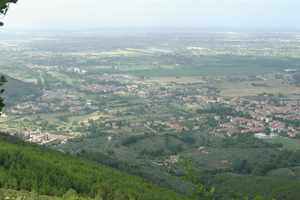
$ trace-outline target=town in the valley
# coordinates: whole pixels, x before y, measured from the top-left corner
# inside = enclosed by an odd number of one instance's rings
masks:
[[[100,152],[126,160],[133,159],[137,160],[149,155],[154,157],[153,164],[178,160],[178,155],[198,158],[194,150],[208,156],[212,154],[211,146],[220,145],[217,141],[238,136],[250,136],[269,144],[279,144],[289,149],[298,149],[300,139],[300,65],[298,61],[300,53],[300,40],[298,34],[269,34],[267,39],[261,35],[237,33],[216,33],[209,36],[204,32],[179,38],[160,36],[151,38],[143,37],[133,37],[129,40],[115,37],[88,41],[85,37],[70,38],[46,36],[35,37],[29,35],[27,40],[7,39],[0,42],[1,54],[7,54],[0,62],[2,72],[9,79],[5,87],[6,106],[0,118],[1,130],[30,142],[54,147],[62,151],[80,152],[82,149]],[[231,162],[226,158],[216,158],[219,166],[224,166]],[[166,144],[154,141],[164,137]],[[275,45],[272,50],[265,47]],[[69,43],[79,44],[76,48]],[[157,160],[157,155],[164,156]],[[5,66],[10,62],[10,67]]]

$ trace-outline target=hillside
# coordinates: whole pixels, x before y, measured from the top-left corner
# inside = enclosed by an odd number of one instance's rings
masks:
[[[300,190],[299,181],[297,180],[281,177],[280,178],[276,177],[253,176],[232,174],[228,173],[229,174],[221,174],[216,176],[212,181],[217,189],[216,199],[225,200],[231,199],[234,197],[237,199],[241,199],[246,196],[252,198],[258,195],[263,196],[268,199],[285,200],[293,200],[298,199],[300,194]]]
[[[128,175],[104,166],[87,161],[77,159],[73,157],[62,154],[58,152],[52,151],[33,145],[26,144],[6,136],[1,136],[0,143],[0,188],[3,188],[16,190],[35,191],[40,194],[45,195],[61,197],[72,189],[82,196],[87,198],[102,197],[99,199],[104,199],[111,200],[116,199],[120,200],[124,199],[163,200],[180,200],[189,199],[174,192],[160,188],[137,177]]]
[[[5,89],[4,96],[6,105],[7,104],[13,104],[16,102],[21,102],[26,99],[27,100],[31,98],[35,97],[41,94],[41,89],[37,86],[31,83],[26,83],[22,81],[6,76],[5,77],[7,81],[3,87]]]

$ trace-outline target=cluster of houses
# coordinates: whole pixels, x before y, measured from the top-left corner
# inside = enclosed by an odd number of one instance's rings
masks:
[[[141,105],[135,105],[122,108],[124,112],[118,114],[118,109],[112,109],[116,106],[106,107],[102,107],[102,111],[112,117],[103,123],[104,128],[122,132],[123,128],[148,132],[155,133],[172,130],[179,133],[191,130],[196,131],[201,130],[201,122],[205,121],[200,113],[195,112],[197,109],[206,107],[210,105],[225,105],[234,109],[236,112],[247,113],[247,116],[236,116],[230,115],[226,116],[226,120],[217,113],[213,113],[215,121],[217,121],[217,127],[214,129],[215,133],[221,133],[231,135],[248,133],[257,134],[276,135],[280,134],[292,137],[297,137],[300,133],[300,128],[286,121],[300,121],[300,96],[291,99],[277,98],[273,96],[262,96],[227,98],[217,95],[217,89],[206,83],[201,83],[185,85],[174,82],[166,83],[161,84],[157,82],[146,81],[140,78],[124,75],[105,75],[96,75],[92,80],[86,81],[78,87],[73,89],[66,89],[44,90],[43,95],[35,101],[30,101],[21,103],[8,109],[8,113],[13,114],[29,114],[62,112],[77,113],[84,111],[97,112],[99,108],[95,100],[90,100],[83,96],[86,93],[98,95],[107,95],[121,96],[125,95],[136,96],[136,98],[141,98]],[[38,143],[42,143],[54,140],[64,141],[64,138],[57,138],[57,135],[32,133],[26,135],[27,140]],[[129,115],[134,117],[138,114],[146,116],[142,120],[132,121],[122,121],[122,116]],[[154,121],[147,118],[148,115],[152,117],[156,115],[159,116]],[[74,68],[75,72],[80,73],[78,69]],[[167,116],[162,120],[163,115]]]
[[[25,131],[12,133],[11,131],[9,134],[16,136],[28,142],[42,145],[46,145],[63,144],[67,143],[70,139],[74,138],[74,136],[64,135],[55,134],[46,132],[48,133],[46,133],[41,131],[33,131],[27,130]]]
[[[219,132],[225,133],[228,135],[232,135],[242,133],[267,134],[265,135],[282,135],[294,138],[300,134],[300,126],[296,123],[300,124],[300,107],[297,100],[287,102],[283,104],[277,105],[267,101],[263,102],[247,98],[235,98],[230,101],[230,105],[234,107],[238,111],[249,114],[247,117],[232,116],[228,116],[228,120],[224,123],[220,123],[216,131]]]

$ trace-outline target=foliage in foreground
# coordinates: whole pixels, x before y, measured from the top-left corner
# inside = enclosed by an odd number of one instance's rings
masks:
[[[13,3],[17,3],[18,0],[0,0],[0,15],[5,15],[7,12],[10,4]],[[3,22],[0,21],[0,26],[3,26],[4,25]]]
[[[6,14],[7,11],[10,3],[17,3],[18,0],[0,0],[0,14]]]
[[[131,176],[113,169],[85,160],[80,159],[41,147],[24,143],[14,138],[6,136],[0,135],[0,189],[0,200],[7,197],[12,200],[16,199],[33,200],[39,199],[52,200],[90,200],[94,199],[101,200],[186,200],[190,199],[197,200],[234,199],[225,197],[227,193],[233,192],[231,186],[235,189],[239,188],[232,182],[227,182],[226,187],[222,186],[224,190],[224,197],[219,198],[214,189],[207,189],[195,179],[196,175],[189,162],[183,163],[186,173],[185,179],[194,183],[196,190],[191,189],[189,198],[168,190],[163,189],[148,182],[139,177]],[[250,199],[265,200],[264,198],[255,195]],[[237,199],[243,198],[243,196],[236,195]],[[232,180],[229,176],[226,181]],[[224,184],[224,180],[219,182]],[[239,183],[244,183],[240,179]]]
[[[80,196],[92,198],[99,197],[98,199],[109,200],[117,199],[143,200],[180,200],[189,199],[174,192],[160,188],[138,177],[127,175],[118,171],[88,161],[80,160],[74,158],[60,153],[44,149],[40,147],[19,142],[15,144],[10,143],[0,138],[0,188],[19,190],[34,191],[39,194],[61,197],[71,189],[77,192]]]
[[[1,76],[0,79],[0,95],[4,92],[4,89],[2,87],[6,81],[5,77],[3,76]],[[4,106],[5,106],[3,98],[0,96],[0,113],[1,112]]]

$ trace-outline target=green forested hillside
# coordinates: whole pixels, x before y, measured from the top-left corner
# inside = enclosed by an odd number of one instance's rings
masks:
[[[246,196],[252,199],[256,196],[261,196],[271,200],[294,200],[299,199],[300,191],[300,182],[297,180],[290,179],[283,177],[269,177],[257,176],[241,175],[233,174],[227,173],[229,174],[221,174],[216,176],[213,180],[214,184],[218,191],[215,198],[222,200],[233,199],[241,199]]]
[[[62,196],[72,189],[77,192],[80,196],[87,198],[92,198],[99,197],[99,199],[112,200],[116,199],[120,200],[125,199],[136,200],[140,199],[145,200],[183,200],[187,198],[168,190],[162,189],[138,177],[127,175],[118,171],[87,161],[80,160],[57,152],[52,151],[36,146],[23,143],[7,137],[3,140],[3,135],[0,140],[0,188],[31,191],[44,195],[57,196]]]
[[[26,83],[16,79],[10,78],[12,77],[5,76],[5,77],[7,81],[4,85],[3,88],[5,91],[3,95],[6,104],[12,104],[16,102],[22,102],[22,100],[37,96],[41,94],[41,89],[37,86],[33,84],[29,83]]]

